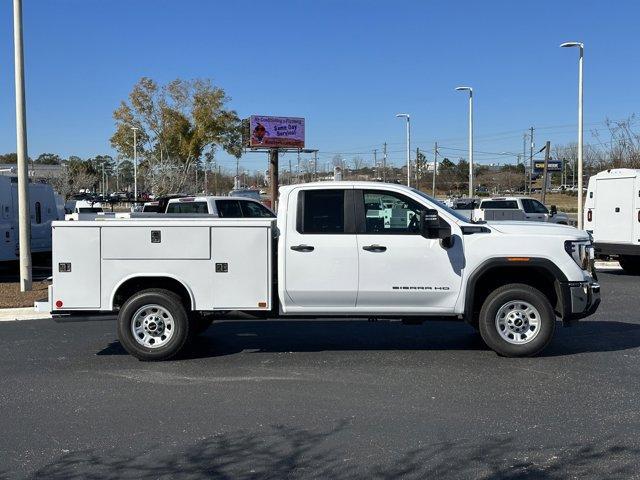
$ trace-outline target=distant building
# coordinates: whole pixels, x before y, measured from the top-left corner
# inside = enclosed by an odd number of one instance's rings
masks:
[[[54,165],[33,163],[29,163],[28,168],[29,174],[29,178],[36,180],[43,180],[56,178],[62,175],[66,167],[65,165]],[[17,175],[17,164],[0,164],[0,175]]]

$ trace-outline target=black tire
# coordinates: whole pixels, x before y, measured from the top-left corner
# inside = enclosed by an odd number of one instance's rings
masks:
[[[118,339],[127,352],[141,360],[156,361],[169,359],[180,353],[189,338],[190,324],[188,316],[179,296],[170,291],[162,289],[148,289],[135,294],[126,301],[118,313],[117,328]],[[153,348],[145,346],[137,341],[132,330],[132,324],[135,314],[146,305],[158,305],[167,311],[172,318],[173,323],[171,336],[163,346]]]
[[[620,265],[625,272],[626,273],[632,275],[640,275],[640,256],[620,256],[618,259]]]
[[[482,306],[479,317],[480,333],[487,346],[503,357],[524,357],[536,355],[547,346],[554,334],[556,319],[554,310],[546,296],[538,290],[528,285],[522,284],[511,284],[498,288],[489,294]],[[528,343],[514,344],[506,340],[500,333],[496,318],[500,309],[510,303],[518,301],[526,302],[535,308],[538,313],[538,331]],[[503,331],[512,336],[512,341],[517,341],[509,331],[505,329]]]
[[[191,336],[194,337],[199,335],[205,332],[211,325],[214,319],[214,315],[212,314],[206,315],[199,312],[190,312],[189,316],[191,324]]]

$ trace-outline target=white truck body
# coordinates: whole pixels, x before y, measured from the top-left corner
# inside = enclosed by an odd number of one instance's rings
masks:
[[[584,211],[584,225],[586,230],[592,234],[596,251],[599,255],[616,256],[630,267],[632,263],[640,263],[640,170],[634,169],[611,169],[606,171],[600,172],[589,179]]]
[[[521,222],[486,224],[473,223],[418,191],[397,185],[363,182],[328,182],[281,187],[278,219],[168,218],[106,218],[99,220],[54,223],[53,284],[49,287],[49,303],[37,305],[58,315],[76,311],[127,312],[129,299],[145,289],[165,289],[180,296],[187,312],[210,312],[236,310],[286,316],[356,316],[402,318],[450,317],[475,322],[482,303],[495,286],[521,282],[545,291],[559,316],[567,322],[590,314],[599,304],[599,292],[588,256],[580,255],[588,251],[590,240],[586,233],[567,226]]]
[[[29,182],[29,194],[31,229],[31,247],[32,253],[45,253],[51,251],[51,222],[60,219],[54,189],[48,184]],[[18,244],[18,210],[17,177],[11,176],[0,176],[0,261],[14,261],[19,259]]]

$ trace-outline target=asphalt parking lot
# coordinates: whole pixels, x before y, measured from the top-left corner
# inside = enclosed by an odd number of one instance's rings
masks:
[[[464,323],[429,322],[421,326],[404,326],[396,322],[336,321],[290,322],[268,321],[219,322],[197,341],[190,357],[166,363],[143,363],[125,354],[116,339],[113,321],[56,324],[50,320],[0,323],[0,478],[336,478],[640,478],[640,298],[637,278],[615,271],[600,274],[604,300],[597,314],[573,328],[559,328],[553,342],[540,358],[504,359],[483,347],[475,333]]]

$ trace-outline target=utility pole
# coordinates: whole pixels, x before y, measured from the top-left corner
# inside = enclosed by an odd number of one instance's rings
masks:
[[[544,166],[543,175],[543,181],[542,194],[541,199],[543,204],[545,203],[546,197],[547,184],[548,168],[548,164],[550,153],[550,141],[546,141],[545,152]]]
[[[15,79],[16,122],[17,144],[18,190],[19,224],[19,254],[20,276],[20,288],[21,292],[31,291],[32,287],[31,236],[31,230],[29,206],[29,190],[28,167],[25,92],[22,23],[22,0],[14,0],[13,4],[14,24],[14,45]]]
[[[288,180],[289,180],[288,184],[291,185],[292,183],[293,174],[292,173],[292,167],[291,158],[289,158],[289,171]]]
[[[377,178],[379,176],[378,174],[377,157],[377,149],[375,149],[373,150],[374,160],[374,164],[373,162],[374,170],[374,176]]]
[[[533,160],[534,138],[534,127],[530,127],[530,160],[529,181],[529,186],[528,191],[531,195],[532,187],[533,164]]]
[[[435,142],[434,149],[434,162],[433,166],[432,187],[432,195],[434,199],[436,195],[436,182],[437,164],[438,146],[437,142]]]
[[[419,184],[420,176],[419,174],[420,166],[419,154],[420,155],[419,147],[417,147],[416,150],[415,174],[415,186],[419,191],[420,189],[420,182]]]
[[[271,206],[272,210],[276,211],[277,207],[278,193],[278,162],[279,164],[278,153],[279,153],[277,148],[273,148],[269,150],[270,176],[270,186]]]
[[[317,181],[317,156],[318,152],[319,151],[315,150],[314,155],[314,181]]]
[[[387,145],[386,141],[383,145],[383,182],[387,183],[386,182],[386,174],[387,150]]]

